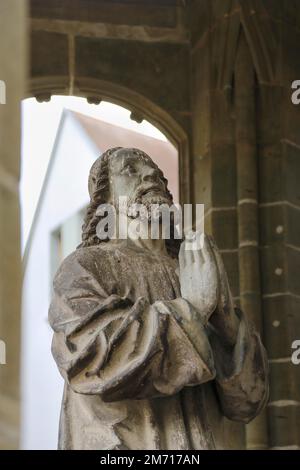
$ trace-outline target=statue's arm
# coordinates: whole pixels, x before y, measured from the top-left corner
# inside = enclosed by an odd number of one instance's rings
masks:
[[[243,313],[234,307],[226,272],[219,252],[212,238],[205,237],[203,247],[191,253],[186,252],[184,243],[182,246],[179,258],[181,288],[183,297],[192,302],[198,314],[198,321],[207,325],[206,331],[211,348],[213,352],[217,389],[223,413],[230,419],[247,422],[255,417],[266,403],[268,396],[268,365],[265,351],[259,336],[255,331],[251,323]],[[196,334],[196,330],[189,323],[185,327],[191,338]]]
[[[144,298],[139,298],[133,303],[128,299],[109,292],[98,282],[99,276],[93,273],[94,260],[87,261],[75,253],[64,262],[55,279],[54,286],[54,294],[49,313],[50,323],[54,331],[52,350],[59,369],[65,380],[75,392],[87,394],[99,394],[104,400],[109,401],[172,395],[186,386],[199,384],[213,379],[215,375],[212,353],[205,328],[199,321],[195,321],[194,329],[197,333],[192,341],[181,323],[194,317],[194,310],[186,300],[179,299],[169,302],[156,302],[152,305]],[[104,276],[109,276],[109,262],[102,259]]]
[[[222,411],[227,418],[247,423],[260,413],[262,409],[267,403],[269,391],[268,380],[268,364],[266,352],[263,346],[259,335],[255,330],[247,318],[239,309],[235,309],[236,314],[239,319],[239,326],[235,344],[231,345],[223,341],[220,336],[213,327],[209,335],[209,339],[213,352],[216,371],[216,381],[217,391]]]
[[[268,382],[268,363],[267,356],[259,335],[255,330],[253,325],[242,311],[234,306],[225,269],[219,252],[212,239],[211,242],[219,274],[220,294],[216,309],[210,317],[209,326],[210,333],[209,338],[213,351],[216,370],[216,379],[217,389],[223,413],[230,419],[247,422],[257,416],[268,400],[269,389]]]

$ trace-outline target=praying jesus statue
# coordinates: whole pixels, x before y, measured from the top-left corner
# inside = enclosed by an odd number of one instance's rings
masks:
[[[81,245],[63,261],[54,279],[54,294],[49,313],[50,323],[54,331],[52,353],[65,383],[60,420],[59,449],[128,450],[146,449],[159,450],[219,449],[225,446],[222,423],[223,418],[247,423],[259,414],[268,399],[268,374],[266,354],[258,334],[243,312],[234,306],[221,256],[212,238],[205,235],[201,247],[187,250],[187,240],[176,239],[172,229],[170,239],[133,237],[125,239],[109,237],[105,240],[98,236],[97,229],[103,217],[97,209],[103,204],[110,204],[118,210],[119,198],[126,196],[131,204],[140,203],[147,207],[154,203],[172,205],[172,196],[167,187],[167,182],[161,171],[148,155],[138,149],[118,147],[107,151],[95,161],[90,171],[89,184],[90,201],[84,222]],[[128,221],[136,216],[128,210]]]

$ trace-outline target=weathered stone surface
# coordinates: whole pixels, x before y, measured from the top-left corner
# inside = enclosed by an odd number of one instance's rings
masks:
[[[236,205],[237,198],[236,185],[236,179],[235,150],[233,145],[229,144],[213,142],[211,145],[211,167],[213,184],[212,191],[212,205],[218,207],[231,207]]]
[[[31,17],[67,20],[73,20],[94,22],[117,23],[135,25],[161,26],[170,28],[176,27],[177,21],[175,6],[177,2],[174,0],[163,0],[147,2],[140,1],[136,1],[132,5],[132,1],[116,0],[103,1],[95,0],[64,0],[64,3],[60,0],[51,0],[51,2],[46,2],[42,0],[31,0]]]
[[[274,111],[285,105],[284,104],[284,98],[283,87],[278,84],[262,84],[257,90],[257,144],[263,148],[266,147],[266,157],[271,146],[280,146],[280,141],[282,130],[282,114]],[[276,151],[275,147],[274,151]]]
[[[273,432],[271,436],[270,446],[277,448],[288,446],[299,446],[298,425],[300,417],[300,406],[287,406],[279,407],[273,406],[275,407],[270,407],[268,411],[269,415],[269,425]]]
[[[265,248],[261,248],[260,252],[261,258],[261,262],[263,267],[262,272],[262,290],[264,295],[268,295],[286,292],[288,287],[287,278],[288,277],[287,266],[285,260],[285,249],[283,245],[277,244]]]
[[[300,243],[299,236],[300,226],[300,222],[299,218],[300,208],[286,205],[284,209],[285,220],[286,226],[286,233],[285,237],[286,243],[292,245],[295,249],[299,248]]]
[[[262,0],[261,4],[262,3],[267,13],[274,19],[278,20],[282,20],[283,12],[283,10],[285,3],[280,0]],[[293,0],[292,1],[288,3],[293,5]]]
[[[200,0],[192,3],[188,13],[189,22],[189,26],[191,33],[191,40],[193,46],[201,39],[202,39],[205,34],[208,34],[210,28],[211,14],[211,9],[209,5],[206,0]]]
[[[202,44],[209,40],[209,36],[217,29],[219,29],[217,35],[220,42],[214,37],[212,43],[216,50],[226,38],[226,30],[228,30],[228,24],[231,18],[239,15],[239,11],[231,0],[217,0],[213,2],[207,2],[207,0],[197,0],[199,1],[192,2],[189,9],[189,21],[191,33],[192,46],[196,46],[197,42]]]
[[[237,421],[248,422],[258,415],[268,398],[267,359],[258,335],[245,315],[234,307],[226,273],[221,256],[213,240],[205,236],[203,247],[190,251],[185,240],[179,247],[175,240],[155,240],[138,238],[99,240],[96,230],[102,220],[96,210],[100,202],[113,205],[118,210],[119,197],[127,196],[130,203],[143,203],[148,210],[151,204],[173,204],[162,173],[147,155],[136,149],[117,148],[106,151],[92,166],[89,178],[90,203],[84,223],[81,246],[63,262],[54,279],[54,297],[48,314],[54,333],[52,352],[66,384],[62,408],[59,449],[213,449],[237,444],[224,436],[224,431],[229,428],[220,426],[225,417]],[[125,215],[128,224],[136,220],[127,205]],[[144,219],[145,228],[149,231],[149,219]],[[106,420],[100,419],[95,407]]]
[[[300,72],[300,59],[297,46],[299,43],[300,37],[299,24],[297,28],[292,27],[291,23],[287,21],[282,21],[281,26],[280,46],[285,52],[282,56],[281,70],[282,76],[282,82],[285,88],[290,88],[292,81],[298,79]]]
[[[204,204],[205,208],[205,211],[209,210],[212,206],[211,193],[211,160],[209,154],[202,155],[194,154],[193,163],[195,167],[195,172],[193,173],[194,189],[194,195],[193,195],[195,203]]]
[[[288,278],[287,285],[288,291],[296,295],[300,296],[300,284],[299,280],[300,266],[300,250],[293,248],[287,247],[285,252],[288,274]],[[299,333],[300,335],[300,328]]]
[[[169,110],[178,111],[187,111],[189,104],[186,72],[188,61],[187,47],[168,44],[147,44],[141,45],[137,42],[123,43],[120,48],[120,43],[110,40],[103,41],[91,38],[76,38],[75,44],[76,50],[76,75],[106,80],[112,80],[121,85],[131,88],[134,82],[136,83],[135,90],[159,103]],[[181,93],[177,94],[180,88]],[[115,58],[111,62],[111,57]]]
[[[296,205],[296,206],[300,207],[300,187],[299,183],[300,167],[300,147],[296,145],[293,145],[293,143],[285,142],[284,149],[284,167],[283,171],[284,185],[284,189],[285,199],[289,202]],[[300,104],[299,106],[299,118],[300,116]],[[291,120],[291,127],[293,123]],[[296,127],[294,123],[294,128]]]
[[[223,250],[222,255],[222,256],[228,277],[233,297],[238,297],[240,292],[239,285],[239,270],[238,255],[237,251],[233,253],[229,252],[224,252]]]
[[[192,55],[191,94],[193,98],[191,102],[193,119],[192,120],[192,130],[193,134],[192,143],[192,158],[191,162],[194,185],[193,190],[195,203],[204,203],[207,211],[211,206],[211,171],[210,142],[211,138],[210,133],[210,119],[211,105],[209,89],[209,49],[206,47],[198,50]]]
[[[274,205],[262,205],[259,209],[260,242],[261,246],[268,246],[274,244],[280,245],[281,249],[283,249],[283,244],[286,236],[289,236],[289,230],[287,230],[286,221],[286,211],[290,209],[279,202],[278,204]]]
[[[266,203],[283,200],[284,196],[284,181],[282,176],[283,166],[284,164],[281,145],[277,143],[273,144],[274,145],[259,146],[258,151],[259,158],[258,162],[259,166],[259,170],[261,177],[259,182],[260,198],[261,203]]]
[[[0,234],[0,257],[1,261],[0,272],[0,339],[5,342],[6,348],[6,365],[0,364],[0,449],[18,449],[20,426],[20,334],[21,327],[20,308],[21,272],[20,259],[21,255],[20,250],[20,244],[19,221],[20,213],[19,208],[18,193],[9,190],[5,185],[6,181],[0,181],[0,220],[2,220]]]
[[[263,298],[264,325],[265,329],[265,333],[264,338],[269,358],[271,359],[290,358],[292,353],[291,346],[293,341],[299,337],[300,327],[299,305],[300,303],[298,298],[291,295],[278,293],[277,295]],[[276,387],[276,383],[272,385]]]
[[[68,76],[69,72],[68,37],[63,34],[43,32],[41,31],[35,31],[31,33],[31,73],[32,77],[63,76]],[[46,50],[51,53],[45,53]]]
[[[291,400],[300,404],[300,374],[297,374],[297,366],[293,364],[291,361],[270,363],[270,380],[275,386],[271,388],[269,402],[277,402],[280,400]]]
[[[237,216],[235,208],[225,209],[227,208],[220,208],[216,209],[212,208],[211,209],[205,220],[209,228],[209,232],[213,233],[217,244],[220,250],[226,249],[229,250],[237,249]]]
[[[257,219],[257,214],[258,210],[256,201],[249,198],[250,200],[245,199],[240,200],[238,206],[237,210],[238,222],[238,230],[239,244],[242,246],[250,244],[254,245],[258,244],[259,234]]]
[[[252,258],[257,255],[257,247],[250,245],[246,245],[240,248],[239,253],[239,261],[243,268],[242,273],[240,270],[240,288],[241,292],[248,293],[248,287],[251,286],[251,293],[260,294],[260,282],[258,273],[253,269],[252,262]],[[258,269],[258,266],[255,268]]]
[[[17,449],[19,441],[20,420],[20,338],[21,320],[20,316],[21,286],[20,220],[20,215],[18,195],[18,184],[20,168],[20,101],[24,95],[26,70],[27,44],[26,25],[25,21],[27,1],[5,0],[0,3],[0,29],[1,33],[0,50],[0,79],[6,83],[6,104],[0,104],[0,220],[1,227],[0,239],[0,339],[6,342],[6,365],[0,365],[0,449]]]

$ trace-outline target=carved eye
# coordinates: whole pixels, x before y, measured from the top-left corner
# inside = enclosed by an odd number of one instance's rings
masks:
[[[122,170],[122,174],[131,175],[135,174],[136,173],[136,169],[133,165],[129,164],[125,166]]]

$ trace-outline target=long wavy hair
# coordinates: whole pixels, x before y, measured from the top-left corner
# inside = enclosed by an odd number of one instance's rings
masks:
[[[96,214],[98,206],[108,203],[109,197],[109,165],[110,159],[114,152],[121,149],[123,147],[116,147],[107,150],[98,158],[91,168],[89,178],[89,184],[90,202],[87,208],[82,229],[82,242],[77,248],[87,247],[97,245],[109,241],[109,238],[104,240],[99,238],[96,233],[97,225],[103,216]],[[171,217],[170,235],[170,239],[166,239],[166,246],[168,254],[173,258],[177,258],[178,256],[180,245],[182,240],[178,238],[175,238],[175,231],[176,231],[173,219]],[[147,154],[138,149],[132,149],[133,154],[147,159],[152,162],[153,166],[157,171],[160,178],[164,182],[166,193],[172,202],[173,204],[173,197],[168,188],[168,182],[159,168]]]

